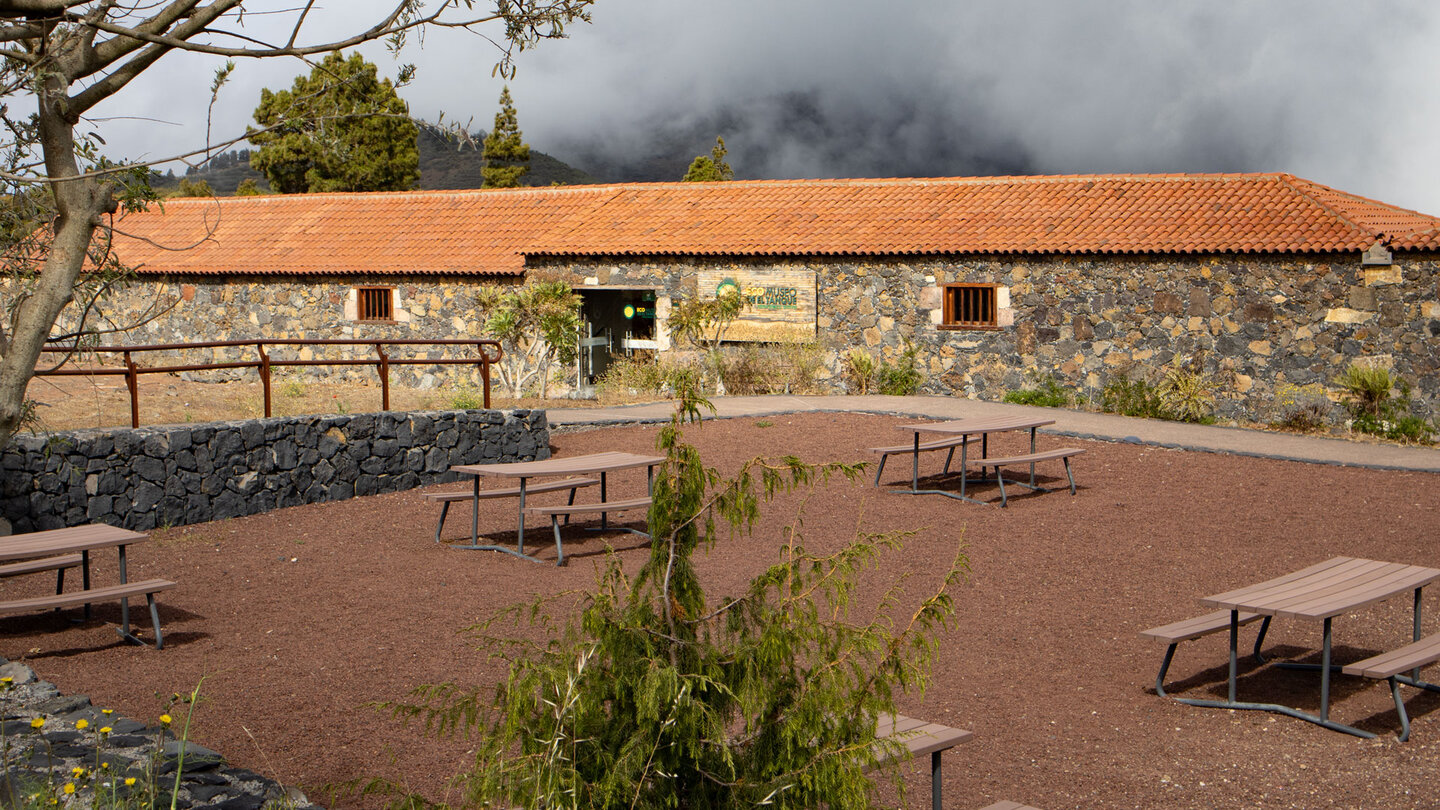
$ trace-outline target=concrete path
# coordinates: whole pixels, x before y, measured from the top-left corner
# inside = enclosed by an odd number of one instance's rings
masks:
[[[1440,473],[1440,449],[1307,436],[1240,428],[1198,425],[1071,410],[1034,407],[939,396],[777,396],[719,397],[712,400],[719,418],[764,416],[803,412],[852,412],[902,416],[925,420],[941,420],[1042,411],[1052,414],[1057,423],[1041,432],[1074,437],[1327,464]],[[606,408],[546,409],[551,428],[574,428],[668,421],[674,409],[672,401]]]

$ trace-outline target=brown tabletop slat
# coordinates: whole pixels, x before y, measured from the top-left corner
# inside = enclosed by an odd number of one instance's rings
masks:
[[[899,715],[891,716],[883,715],[878,718],[876,734],[877,739],[893,739],[903,745],[911,756],[918,756],[950,748],[957,744],[973,740],[972,732]]]
[[[536,461],[452,466],[451,471],[468,474],[521,478],[555,475],[570,475],[605,472],[657,465],[665,461],[663,456],[645,456],[624,452],[610,451],[581,456],[554,458]]]
[[[1440,577],[1440,573],[1434,570],[1408,566],[1403,570],[1399,570],[1380,578],[1344,590],[1318,595],[1314,599],[1287,605],[1282,615],[1290,615],[1304,617],[1320,617],[1337,615],[1347,610],[1367,605],[1428,584]]]
[[[1337,557],[1293,573],[1219,594],[1205,597],[1202,601],[1232,608],[1237,604],[1245,601],[1253,592],[1278,592],[1282,585],[1305,579],[1320,572],[1359,561],[1354,558]]]
[[[1224,608],[1252,611],[1269,615],[1303,618],[1325,618],[1424,586],[1440,578],[1440,570],[1410,565],[1340,557],[1274,580],[1202,599],[1203,603]]]
[[[1296,606],[1362,587],[1402,567],[1389,563],[1356,560],[1351,564],[1336,567],[1302,581],[1289,583],[1282,587],[1254,593],[1248,597],[1247,603],[1272,607],[1288,607]]]
[[[1307,592],[1294,592],[1282,597],[1256,601],[1266,610],[1285,615],[1305,617],[1323,617],[1387,597],[1411,588],[1415,577],[1409,566],[1390,564],[1384,569],[1363,571],[1347,582],[1327,582]],[[1428,578],[1421,576],[1422,583]]]
[[[145,541],[148,535],[104,524],[88,525],[29,533],[0,538],[0,561],[16,560],[48,555],[85,551]]]
[[[983,417],[942,422],[905,425],[899,425],[898,429],[916,432],[934,432],[956,434],[976,434],[1009,430],[1029,429],[1054,424],[1054,419],[1018,416],[1002,416],[1000,417]]]

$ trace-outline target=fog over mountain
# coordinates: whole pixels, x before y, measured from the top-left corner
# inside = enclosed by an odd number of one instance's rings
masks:
[[[597,0],[593,25],[573,27],[570,40],[547,42],[521,56],[511,88],[528,142],[604,180],[679,179],[690,160],[724,136],[737,177],[951,176],[1020,173],[1289,171],[1342,189],[1440,214],[1440,94],[1433,89],[1440,72],[1440,4],[1411,0],[1382,3],[1289,0],[1152,3],[1139,0],[899,0],[882,4],[840,0],[734,0],[721,4],[666,0]],[[472,120],[474,128],[489,128],[502,82],[490,76],[494,50],[480,38],[436,31],[403,58],[419,65],[418,79],[401,93],[420,117]],[[128,134],[118,141],[153,148],[181,132],[202,143],[206,70],[182,68],[193,87],[183,97],[199,111],[176,108],[162,88],[150,90],[148,141]],[[243,65],[223,97],[215,131],[242,129],[262,86],[285,86],[299,63]],[[312,14],[311,32],[352,30],[381,0],[353,0]],[[380,48],[366,51],[391,76],[396,65]]]

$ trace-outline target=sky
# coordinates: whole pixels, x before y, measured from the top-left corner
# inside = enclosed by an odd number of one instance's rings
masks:
[[[1157,172],[1285,172],[1400,206],[1440,215],[1440,38],[1440,4],[1429,0],[1366,2],[1327,0],[964,0],[726,0],[596,0],[592,22],[520,55],[511,88],[526,142],[606,181],[680,179],[693,156],[708,153],[717,135],[724,137],[737,179]],[[212,112],[207,109],[215,58],[172,53],[95,114],[111,154],[154,160],[206,145],[208,111],[212,142],[242,133],[263,87],[284,88],[307,67],[293,59],[241,62]],[[435,31],[400,56],[419,68],[414,82],[400,91],[415,116],[491,127],[503,81],[490,74],[498,52],[482,36]],[[354,33],[389,8],[384,0],[330,0],[306,24],[311,40]],[[395,76],[399,64],[380,46],[364,49],[383,75]],[[278,17],[251,12],[245,30],[262,36]]]

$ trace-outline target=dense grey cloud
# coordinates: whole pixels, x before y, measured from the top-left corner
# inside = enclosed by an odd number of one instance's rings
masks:
[[[1289,171],[1342,189],[1440,214],[1440,141],[1432,133],[1440,118],[1435,84],[1440,5],[1418,0],[1382,4],[1291,0],[1158,3],[1120,0],[898,0],[885,4],[837,0],[733,0],[722,4],[675,0],[597,0],[593,25],[575,28],[569,41],[548,42],[522,56],[512,88],[528,142],[606,180],[676,179],[723,134],[738,177],[942,176],[1013,173]],[[494,48],[474,36],[438,34],[404,56],[421,68],[416,83],[402,92],[417,115],[491,123],[502,82],[490,76]],[[132,155],[202,143],[205,90],[211,69],[202,58],[182,57],[142,89],[147,103],[130,112],[150,118],[111,140]],[[283,87],[302,65],[242,65],[216,116],[216,133],[242,130],[262,86]],[[316,16],[316,31],[357,25],[381,0],[350,0]],[[393,76],[395,64],[378,48],[368,54]]]

